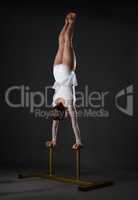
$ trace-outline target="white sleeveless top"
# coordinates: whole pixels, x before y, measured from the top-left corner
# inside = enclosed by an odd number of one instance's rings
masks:
[[[67,65],[63,64],[53,65],[53,74],[55,79],[54,86],[53,84],[52,88],[55,89],[55,93],[53,97],[53,106],[55,106],[55,103],[56,99],[61,97],[62,98],[65,100],[65,104],[67,100],[73,100],[73,103],[75,103],[76,99],[75,95],[75,91],[74,87],[78,85],[78,84],[75,72],[74,71],[69,69]]]

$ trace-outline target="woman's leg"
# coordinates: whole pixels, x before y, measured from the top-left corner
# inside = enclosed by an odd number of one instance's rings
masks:
[[[78,122],[77,116],[77,112],[75,106],[73,105],[69,105],[68,108],[68,112],[71,120],[72,126],[74,133],[76,141],[76,142],[73,146],[74,150],[75,149],[78,147],[79,146],[77,145],[82,146],[80,132]]]
[[[73,40],[72,42],[73,38],[74,28],[76,16],[76,14],[74,13],[70,14],[69,13],[68,20],[68,25],[64,35],[64,42],[63,57],[63,63],[67,65],[72,69],[75,69],[76,65],[76,59],[74,50],[73,45]]]
[[[56,56],[55,55],[54,65],[59,64],[63,63],[62,62],[63,57],[64,45],[64,37],[68,24],[67,20],[66,19],[65,24],[59,35],[58,40],[58,50]]]
[[[56,54],[54,62],[54,65],[63,63],[67,65],[73,69],[75,69],[76,65],[76,59],[74,50],[73,45],[73,41],[72,43],[73,37],[74,27],[75,23],[76,15],[75,13],[69,13],[66,18],[65,20],[65,24],[59,35],[58,41],[59,41],[57,54]]]

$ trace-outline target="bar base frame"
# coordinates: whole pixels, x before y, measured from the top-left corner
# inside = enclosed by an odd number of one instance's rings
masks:
[[[34,173],[26,175],[22,174],[18,174],[17,176],[19,179],[26,178],[37,177],[44,178],[50,180],[57,181],[73,185],[77,185],[78,186],[78,190],[81,191],[89,191],[95,189],[101,188],[113,185],[114,184],[113,181],[90,181],[84,180],[73,178],[66,177],[60,176],[50,175],[44,172],[36,172],[38,173]]]

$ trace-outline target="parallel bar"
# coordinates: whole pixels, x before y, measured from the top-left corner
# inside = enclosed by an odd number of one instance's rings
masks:
[[[76,152],[76,179],[79,180],[80,178],[80,149],[77,149]]]
[[[53,147],[49,147],[49,175],[52,176],[53,174]]]
[[[45,178],[51,180],[58,181],[70,184],[74,184],[80,186],[77,188],[81,191],[87,191],[99,188],[108,186],[113,185],[113,182],[111,181],[106,181],[98,182],[92,181],[80,180],[80,149],[76,149],[75,152],[75,157],[76,173],[76,177],[74,178],[70,178],[59,176],[55,176],[54,173],[54,169],[53,152],[53,146],[50,146],[49,149],[49,161],[48,166],[49,164],[49,169],[48,174],[45,172],[41,172],[33,173],[29,175],[18,174],[18,178],[23,178],[36,177]]]

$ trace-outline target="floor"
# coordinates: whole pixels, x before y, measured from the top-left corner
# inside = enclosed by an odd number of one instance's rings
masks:
[[[124,200],[122,199],[129,200],[133,200],[138,199],[138,173],[130,171],[109,171],[111,172],[104,175],[98,172],[95,172],[93,177],[89,172],[85,173],[83,178],[90,180],[99,180],[112,179],[115,183],[114,185],[109,187],[97,189],[91,191],[83,192],[78,190],[78,186],[63,183],[44,179],[40,178],[36,178],[18,179],[17,176],[17,169],[0,169],[0,200],[47,200],[45,199],[52,200],[60,200],[64,199],[69,200],[90,200],[88,199],[95,200]],[[29,173],[29,171],[25,169],[24,173]]]

